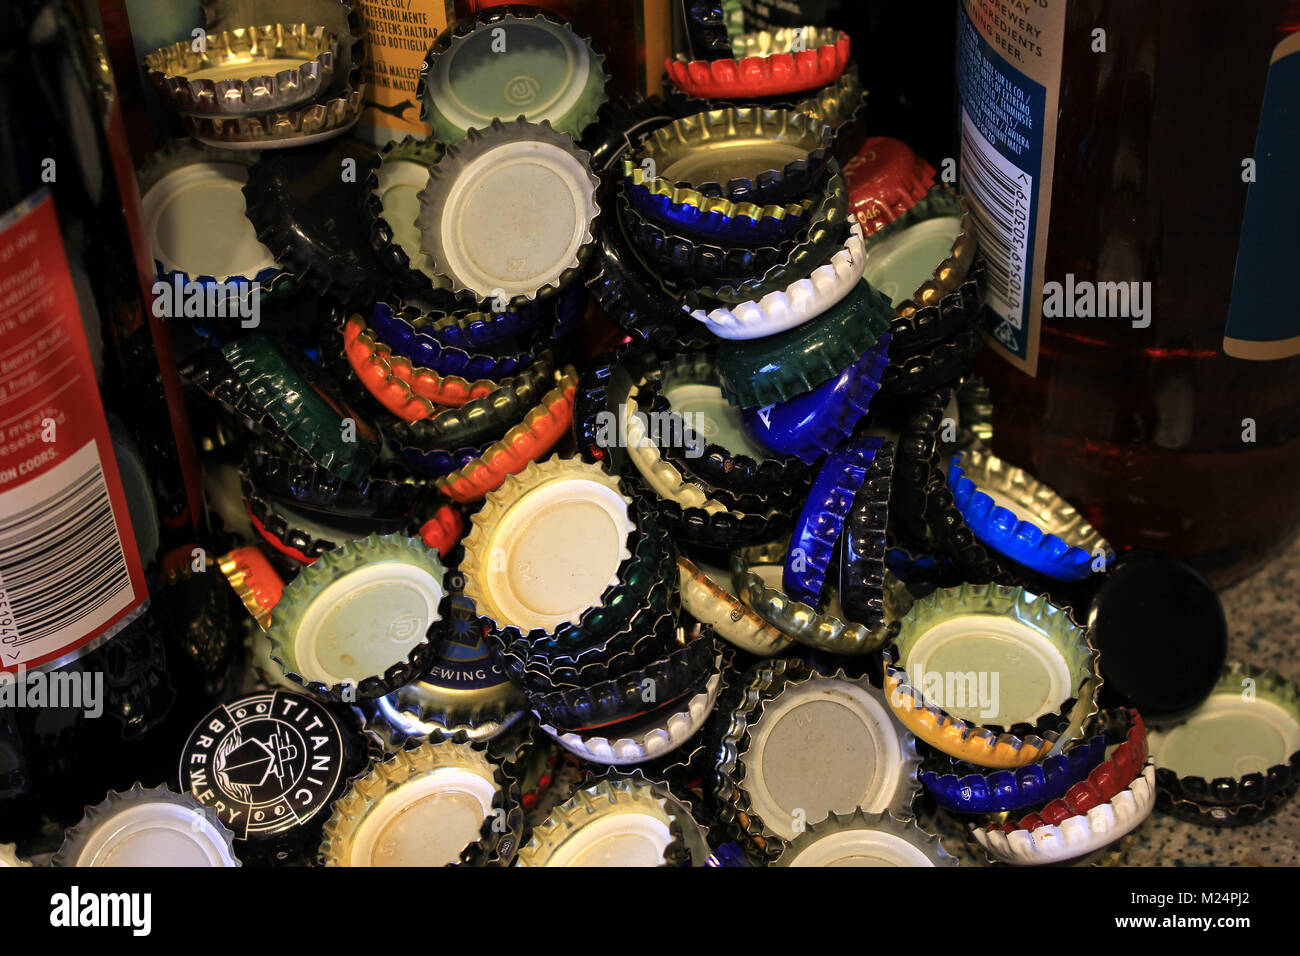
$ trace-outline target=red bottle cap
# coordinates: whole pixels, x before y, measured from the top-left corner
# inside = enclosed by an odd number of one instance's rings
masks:
[[[284,585],[280,576],[260,549],[255,546],[244,546],[236,549],[219,558],[219,567],[246,607],[264,630],[269,626],[271,613],[282,595]]]
[[[479,458],[447,476],[436,479],[438,490],[457,502],[470,503],[501,487],[508,475],[519,474],[529,463],[545,455],[571,428],[577,381],[576,371],[569,367],[559,385],[545,396],[538,406],[529,411],[521,423],[511,428],[501,440],[487,449]]]
[[[434,516],[421,526],[420,536],[426,546],[439,552],[440,557],[449,554],[459,542],[464,533],[464,520],[460,510],[450,504],[445,504],[438,509]]]
[[[886,137],[871,137],[866,140],[860,150],[842,169],[849,188],[850,206],[867,236],[875,233],[906,212],[922,198],[935,183],[935,170],[902,141]]]
[[[849,61],[850,37],[841,31],[799,27],[744,35],[733,39],[733,50],[739,49],[736,59],[690,60],[683,57],[665,61],[665,68],[673,86],[691,96],[707,99],[749,99],[816,90],[834,83],[845,71]],[[797,33],[804,39],[803,49],[783,49]],[[743,55],[749,49],[755,50],[759,55]]]

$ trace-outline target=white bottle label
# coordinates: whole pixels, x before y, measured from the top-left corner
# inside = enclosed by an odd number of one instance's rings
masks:
[[[978,244],[987,266],[990,331],[995,346],[1016,366],[1031,375],[1036,372],[1050,203],[1067,0],[964,0],[959,4],[957,32],[957,82],[961,106],[961,187],[972,209]]]

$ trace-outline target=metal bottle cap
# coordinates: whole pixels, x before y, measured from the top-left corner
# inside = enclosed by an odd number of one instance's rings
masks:
[[[438,732],[449,737],[462,732],[471,740],[490,739],[513,724],[523,711],[523,696],[492,656],[472,602],[460,594],[450,593],[444,598],[440,623],[434,630],[435,657],[423,675],[373,703],[380,723],[391,729],[388,735],[396,743],[399,738],[421,738]]]
[[[732,581],[739,597],[763,619],[805,645],[834,654],[861,655],[877,651],[893,637],[900,608],[887,608],[886,625],[873,628],[848,620],[833,588],[828,588],[824,609],[820,610],[790,597],[781,588],[781,580],[789,550],[787,539],[733,551],[731,558]]]
[[[674,226],[664,226],[655,218],[633,205],[626,194],[618,194],[615,201],[619,223],[632,246],[644,261],[649,270],[656,274],[660,286],[676,295],[679,290],[715,284],[739,282],[753,275],[762,275],[785,264],[795,251],[803,247],[799,235],[783,241],[770,240],[763,244],[743,245],[726,240],[695,237]],[[817,221],[819,213],[813,213],[813,221]]]
[[[841,76],[849,63],[850,42],[848,34],[817,27],[797,27],[735,35],[731,37],[732,59],[690,60],[679,54],[677,59],[666,61],[665,67],[672,84],[693,96],[722,99],[800,93],[828,85]]]
[[[377,338],[390,348],[395,356],[404,356],[414,367],[427,368],[442,375],[454,375],[469,379],[501,380],[519,372],[532,363],[542,351],[554,345],[555,340],[568,334],[576,324],[570,316],[542,321],[520,339],[510,339],[485,347],[472,346],[468,348],[446,344],[436,330],[437,320],[419,314],[417,310],[400,308],[388,303],[377,303],[366,313],[366,323]]]
[[[590,168],[588,154],[578,148],[570,135],[553,130],[548,123],[533,124],[521,119],[506,123],[494,119],[489,128],[472,131],[432,168],[425,190],[420,193],[421,209],[419,220],[423,249],[456,291],[469,291],[482,300],[502,295],[527,301],[553,292],[575,278],[593,245],[592,225],[599,211],[596,201],[597,181]]]
[[[713,110],[688,116],[653,131],[630,161],[635,169],[645,160],[651,160],[655,176],[675,185],[684,185],[702,196],[719,196],[736,203],[784,205],[801,201],[820,181],[828,160],[833,132],[822,120],[796,111],[748,107]]]
[[[429,743],[391,755],[354,783],[336,804],[319,851],[325,866],[439,866],[469,861],[466,855],[504,837],[492,824],[498,811],[507,811],[505,782],[500,771],[479,749],[450,742]]]
[[[1186,817],[1189,810],[1212,825],[1231,825],[1247,817],[1258,820],[1258,813],[1241,814],[1239,810],[1250,805],[1261,806],[1276,798],[1290,798],[1300,777],[1300,689],[1274,672],[1234,661],[1225,666],[1209,695],[1190,714],[1152,729],[1149,736],[1151,753],[1156,765],[1161,805]]]
[[[620,169],[623,160],[641,141],[653,129],[671,122],[679,115],[671,111],[659,96],[643,97],[639,93],[605,102],[598,111],[596,118],[583,132],[578,144],[590,153],[592,169],[599,175],[603,175],[606,171]]]
[[[589,40],[559,16],[535,7],[513,6],[485,9],[457,21],[439,35],[421,66],[416,96],[421,100],[421,119],[431,124],[434,137],[450,144],[461,141],[469,129],[482,129],[494,120],[521,116],[534,124],[547,120],[555,130],[578,136],[595,117],[606,97],[603,58],[592,46]]]
[[[864,275],[871,284],[890,297],[896,307],[917,288],[933,276],[938,265],[947,259],[953,243],[961,234],[961,221],[954,217],[929,219],[900,231],[882,236],[867,246]]]
[[[863,356],[835,376],[810,391],[785,401],[740,411],[740,420],[748,435],[773,453],[796,457],[806,464],[811,464],[832,450],[851,434],[868,411],[873,397],[879,390],[883,373],[890,360],[890,333],[885,333]]]
[[[648,417],[642,414],[638,400],[640,389],[645,387],[645,381],[632,389],[624,403],[623,419],[620,423],[620,437],[637,472],[648,487],[660,498],[671,500],[684,507],[699,508],[710,515],[728,511],[727,504],[710,496],[709,490],[702,481],[695,480],[674,461],[667,460],[648,432],[650,423]]]
[[[560,740],[560,731],[574,731],[581,737],[628,740],[631,746],[621,750],[585,740],[561,740],[561,744],[579,746],[585,754],[604,753],[598,762],[621,763],[650,759],[681,745],[700,726],[708,713],[707,698],[716,695],[716,687],[710,687],[711,675],[717,675],[716,648],[710,628],[699,626],[676,628],[659,657],[614,676],[584,685],[557,685],[544,692],[526,691],[527,700],[547,731]]]
[[[233,834],[223,825],[214,811],[204,806],[188,794],[178,794],[164,786],[146,790],[138,783],[126,792],[110,792],[102,803],[88,809],[80,822],[67,832],[63,844],[52,860],[53,866],[98,867],[230,867],[242,865],[233,852]]]
[[[600,777],[587,779],[589,787],[603,779],[614,781],[628,779],[645,784],[676,813],[682,830],[682,843],[689,858],[689,866],[702,867],[707,865],[712,852],[709,844],[709,829],[703,803],[695,791],[681,784],[674,778],[659,771],[653,763],[628,770],[616,769],[605,771]]]
[[[888,329],[891,310],[886,298],[864,281],[858,283],[842,300],[826,312],[786,332],[766,338],[741,342],[724,341],[719,347],[717,360],[724,393],[733,404],[746,408],[787,400],[812,389],[836,375],[867,352]]]
[[[428,637],[429,627],[439,619],[439,607],[443,597],[445,569],[434,552],[417,539],[392,534],[350,541],[324,554],[286,586],[267,635],[273,646],[273,655],[288,676],[317,693],[339,699],[381,696],[413,679],[427,667],[433,652]]]
[[[827,160],[827,174],[821,200],[809,216],[806,230],[781,246],[776,262],[762,271],[751,271],[740,278],[716,277],[710,274],[693,273],[687,286],[681,290],[684,301],[693,310],[710,311],[722,303],[734,305],[752,301],[761,302],[769,293],[781,291],[810,276],[820,267],[829,263],[848,246],[853,235],[853,226],[844,179],[835,159]],[[755,264],[765,264],[755,257]]]
[[[868,238],[910,210],[935,184],[935,170],[902,141],[886,137],[870,137],[864,141],[857,153],[843,167],[849,185],[853,212]]]
[[[796,498],[804,493],[808,482],[805,466],[787,453],[774,455],[760,442],[751,437],[744,415],[727,401],[721,391],[719,376],[712,356],[698,351],[670,357],[660,368],[659,387],[653,391],[647,410],[669,429],[669,433],[682,439],[658,443],[665,456],[715,486],[734,492],[751,492]],[[638,406],[645,396],[638,387]]]
[[[355,125],[361,114],[364,102],[362,90],[349,90],[338,96],[316,103],[311,103],[283,112],[227,117],[182,116],[182,124],[188,134],[206,145],[231,149],[268,150],[303,147],[340,137]]]
[[[1105,576],[1091,606],[1089,618],[1107,682],[1107,694],[1121,702],[1133,704],[1152,719],[1183,713],[1201,703],[1219,681],[1227,651],[1227,624],[1217,594],[1206,579],[1189,566],[1169,556],[1138,552],[1124,555]]]
[[[1056,824],[1044,824],[1029,830],[1019,829],[1011,830],[974,828],[974,837],[988,853],[1001,862],[1019,865],[1038,865],[1063,862],[1086,855],[1113,843],[1132,831],[1150,815],[1155,805],[1155,766],[1150,761],[1131,784],[1112,799],[1081,814],[1073,815]]]
[[[774,862],[773,866],[819,867],[842,866],[882,867],[949,867],[959,865],[957,860],[945,850],[938,836],[922,830],[914,821],[901,819],[890,812],[870,813],[858,810],[850,814],[831,814],[823,821],[809,827],[786,848]]]
[[[367,173],[377,160],[375,151],[349,137],[312,145],[297,143],[292,150],[265,151],[251,170],[243,189],[248,216],[260,239],[303,286],[348,302],[368,303],[387,294],[397,282],[398,274],[375,250],[370,239],[371,217],[368,211]]]
[[[627,158],[623,163],[625,192],[635,207],[667,227],[710,240],[746,244],[780,242],[795,234],[805,225],[817,201],[814,194],[787,204],[758,205],[748,202],[735,202],[723,196],[709,196],[688,185],[679,185],[661,176],[650,176],[644,167]]]
[[[394,354],[389,346],[379,341],[360,315],[354,314],[348,318],[343,327],[344,350],[349,367],[370,394],[391,413],[409,422],[437,415],[440,408],[461,406],[472,400],[486,397],[499,387],[511,385],[521,378],[547,378],[547,369],[539,363],[532,363],[515,374],[499,381],[483,378],[471,381],[457,374],[445,375],[431,369],[413,365],[409,358]]]
[[[614,724],[600,731],[564,731],[543,721],[540,728],[571,753],[590,762],[610,766],[627,766],[657,759],[678,749],[700,731],[716,705],[720,689],[720,676],[716,659],[712,671],[707,672],[703,681],[662,711],[643,719]],[[708,654],[713,647],[710,643],[702,648]]]
[[[1091,770],[1086,778],[1070,787],[1064,795],[1016,821],[1012,820],[1000,824],[1002,830],[1009,832],[1014,829],[1033,830],[1045,824],[1059,824],[1071,816],[1083,814],[1113,799],[1141,775],[1148,761],[1148,750],[1146,729],[1140,715],[1133,711],[1127,731],[1114,735],[1118,742],[1110,751],[1106,759]]]
[[[804,323],[829,310],[853,290],[862,278],[865,261],[861,228],[854,222],[847,241],[828,261],[814,267],[807,276],[797,279],[782,290],[769,292],[760,299],[708,309],[697,308],[689,312],[691,317],[704,324],[715,335],[721,338],[739,340],[760,338],[781,333]]]
[[[286,110],[312,99],[332,83],[338,41],[321,26],[276,23],[221,31],[215,35],[208,34],[202,51],[195,51],[189,40],[180,41],[146,55],[144,62],[148,77],[180,113],[210,115],[238,115]]]
[[[605,216],[599,224],[592,266],[586,278],[586,284],[597,304],[608,319],[637,340],[655,347],[687,350],[710,345],[712,340],[706,331],[690,320],[665,293],[659,278],[642,263],[617,217]],[[612,178],[608,178],[599,193],[600,205],[607,210],[617,205],[618,189]]]
[[[1096,654],[1085,632],[1070,617],[1069,612],[1021,589],[989,585],[965,585],[939,590],[916,602],[901,622],[897,642],[886,649],[885,688],[890,705],[901,722],[928,743],[947,754],[983,767],[1018,767],[1062,748],[1094,712]]]
[[[220,557],[218,563],[221,571],[246,608],[263,631],[269,628],[273,609],[280,599],[284,585],[279,575],[258,547],[246,546],[234,550]]]
[[[507,382],[498,384],[482,397],[471,399],[458,407],[435,406],[426,399],[420,398],[419,414],[430,408],[430,414],[407,421],[395,415],[380,418],[385,436],[398,447],[424,452],[490,444],[523,419],[529,410],[555,382],[554,366],[549,352],[543,352],[531,366]]]
[[[683,842],[683,830],[680,807],[657,793],[647,782],[630,777],[605,779],[576,793],[570,800],[554,809],[548,818],[534,829],[532,840],[519,851],[517,866],[674,866],[687,864],[689,855]]]
[[[841,535],[839,561],[840,600],[845,609],[854,619],[873,627],[881,626],[885,621],[888,592],[894,585],[886,571],[885,560],[889,512],[895,480],[896,445],[886,441],[876,452],[862,484],[856,492]]]
[[[357,482],[365,479],[370,465],[379,452],[378,435],[368,423],[347,406],[335,384],[291,345],[278,343],[257,331],[227,345],[222,351],[231,370],[261,411],[297,449],[309,459],[342,479]],[[346,427],[345,419],[351,421],[352,428]]]
[[[1038,480],[987,452],[974,448],[954,456],[947,469],[947,484],[967,525],[983,543],[1030,569],[1059,580],[1081,580],[1104,569],[1114,556],[1107,542],[1070,504]]]
[[[246,215],[242,188],[248,177],[248,168],[257,160],[257,153],[214,149],[185,140],[172,140],[162,151],[152,154],[140,177],[142,208],[159,279],[170,283],[177,274],[182,281],[217,282],[255,282],[267,289],[284,274],[270,250],[259,239]]]
[[[308,511],[336,513],[341,517],[374,518],[378,520],[407,519],[412,518],[429,490],[404,469],[387,461],[377,462],[364,484],[346,482],[286,449],[268,441],[264,444],[247,446],[243,457],[251,485],[266,495],[293,503]]]
[[[826,577],[856,494],[862,486],[876,456],[884,450],[892,456],[892,448],[882,449],[885,443],[879,437],[846,442],[826,457],[813,482],[803,507],[795,523],[783,575],[783,588],[790,597],[814,606],[819,604]]]
[[[784,652],[791,646],[792,638],[765,621],[730,591],[730,571],[686,558],[679,554],[677,558],[683,607],[696,620],[713,627],[714,633],[741,649],[761,657],[770,657]]]
[[[370,237],[375,250],[390,260],[403,288],[418,296],[429,298],[448,285],[437,276],[435,267],[422,250],[416,221],[419,213],[418,194],[428,182],[428,169],[442,158],[446,147],[440,141],[407,136],[402,139],[390,142],[380,152],[377,165],[369,172],[366,185],[368,190],[367,209],[373,220]]]
[[[449,474],[436,479],[437,488],[453,500],[463,503],[475,501],[501,486],[508,475],[519,473],[530,463],[542,457],[569,433],[573,417],[573,407],[578,378],[576,370],[568,365],[555,388],[546,394],[538,404],[526,414],[522,422],[514,426],[496,443],[484,450],[482,454]]]
[[[780,659],[758,664],[747,673],[740,700],[725,721],[720,744],[716,749],[717,797],[730,808],[728,813],[767,859],[774,857],[807,826],[822,821],[831,813],[895,811],[909,816],[912,799],[919,789],[916,775],[920,764],[915,737],[896,725],[882,696],[866,679],[851,679],[841,671],[821,676],[798,662]]]
[[[460,570],[466,578],[465,592],[481,613],[501,627],[550,631],[563,622],[578,623],[584,610],[599,604],[606,589],[619,583],[619,566],[632,556],[628,544],[635,529],[629,511],[631,500],[622,493],[618,481],[599,468],[576,460],[555,458],[542,463],[530,463],[519,474],[508,476],[500,488],[488,494],[483,508],[474,515]]]
[[[211,711],[198,722],[181,751],[179,777],[182,789],[204,805],[211,808],[239,840],[272,843],[319,826],[348,775],[360,769],[359,749],[346,735],[360,728],[342,728],[328,708],[307,695],[277,690],[241,696]]]

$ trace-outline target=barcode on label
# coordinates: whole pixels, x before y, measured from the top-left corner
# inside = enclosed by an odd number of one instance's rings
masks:
[[[92,441],[38,478],[0,495],[0,666],[11,667],[79,643],[132,603],[135,596],[96,443]]]
[[[971,208],[977,243],[987,266],[988,307],[1017,330],[1024,327],[1024,306],[1030,236],[1029,224],[1034,177],[1006,160],[982,134],[963,109],[962,119],[961,186]]]

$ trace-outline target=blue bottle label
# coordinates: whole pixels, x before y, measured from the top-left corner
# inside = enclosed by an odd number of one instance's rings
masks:
[[[1300,355],[1300,316],[1291,287],[1296,263],[1300,260],[1300,189],[1296,186],[1295,173],[1300,167],[1300,31],[1284,38],[1273,51],[1262,104],[1254,154],[1254,179],[1248,189],[1223,345],[1226,355],[1259,361]]]

